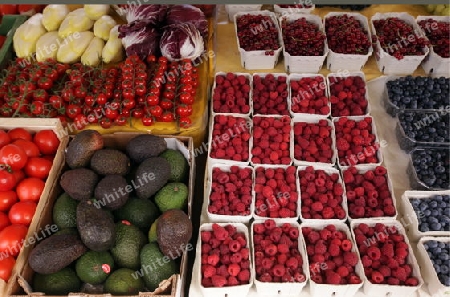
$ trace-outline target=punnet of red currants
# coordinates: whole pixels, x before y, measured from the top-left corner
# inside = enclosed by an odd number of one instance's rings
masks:
[[[437,21],[430,18],[430,19],[420,21],[418,24],[425,33],[430,42],[431,47],[432,46],[435,53],[443,58],[450,58],[450,22]]]
[[[326,38],[324,32],[321,31],[317,25],[309,21],[304,17],[291,21],[284,19],[281,24],[283,40],[286,52],[293,56],[321,56],[324,54],[325,40]]]

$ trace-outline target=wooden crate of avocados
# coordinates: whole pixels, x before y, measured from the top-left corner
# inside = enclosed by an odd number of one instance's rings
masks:
[[[168,279],[160,283],[160,287],[153,292],[141,292],[137,295],[124,296],[127,297],[151,297],[155,296],[162,297],[184,297],[184,287],[188,260],[186,250],[181,257],[180,273],[173,275]],[[192,137],[165,135],[158,135],[166,140],[169,148],[181,151],[186,158],[190,166],[188,188],[189,188],[188,201],[188,215],[191,219],[192,204],[195,173],[195,160],[193,152],[193,141]],[[37,292],[33,292],[31,285],[34,273],[25,260],[24,260],[20,270],[15,276],[16,279],[9,280],[14,282],[14,286],[8,293],[1,296],[18,297],[34,296],[57,297],[61,296],[52,296]],[[123,150],[128,142],[134,137],[140,134],[145,134],[145,132],[138,133],[128,132],[115,132],[117,133],[103,135],[105,146]],[[52,223],[52,210],[55,200],[62,191],[57,181],[54,185],[56,189],[48,198],[46,205],[41,210],[40,215],[40,219],[38,228]],[[97,295],[74,292],[67,295],[74,297],[109,297],[114,295],[108,294],[101,294]],[[56,180],[59,181],[61,175],[63,170],[60,170]],[[62,153],[62,164],[65,164],[65,157]],[[192,243],[188,245],[193,248]],[[27,260],[27,257],[22,258]]]

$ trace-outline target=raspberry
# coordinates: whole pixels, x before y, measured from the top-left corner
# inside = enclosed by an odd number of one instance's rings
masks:
[[[349,270],[344,266],[340,266],[337,270],[336,272],[342,277],[340,278],[344,278],[348,276],[349,274]]]
[[[240,265],[238,264],[233,263],[228,266],[228,272],[230,275],[235,277],[238,276],[239,273],[241,269]]]
[[[310,232],[307,236],[308,241],[312,244],[315,244],[320,238],[320,234],[318,232],[314,231]],[[303,230],[306,228],[301,229]]]
[[[378,268],[378,270],[384,277],[388,277],[391,276],[391,269],[388,267],[383,265]]]
[[[278,264],[274,266],[273,271],[274,276],[278,277],[282,277],[285,274],[286,270],[284,266],[279,264]]]
[[[326,276],[326,283],[329,284],[334,284],[336,285],[341,283],[341,276],[337,273],[332,271],[328,271],[327,275]]]
[[[273,219],[269,219],[264,221],[264,226],[267,230],[271,230],[275,228],[276,226],[276,224],[274,220]]]
[[[400,285],[400,280],[396,278],[392,277],[389,277],[387,281],[388,284],[391,285]]]
[[[350,240],[346,239],[342,241],[341,246],[342,250],[345,251],[350,251],[352,248],[352,244]]]
[[[285,254],[289,253],[290,250],[288,245],[286,244],[278,244],[277,249],[279,253]]]
[[[229,243],[229,250],[234,253],[238,252],[241,248],[241,245],[238,240],[234,240]]]
[[[338,138],[336,142],[336,146],[339,151],[346,151],[350,149],[350,145],[348,141],[343,138]]]
[[[311,205],[311,209],[314,211],[319,212],[323,210],[323,204],[319,202],[316,202]]]
[[[271,244],[265,248],[265,253],[269,256],[275,256],[277,252],[277,246],[273,245],[275,244]]]
[[[208,256],[207,263],[210,265],[215,266],[219,263],[220,259],[218,255],[213,254]]]
[[[213,287],[224,287],[227,283],[227,279],[223,276],[217,275],[215,275],[211,277]]]
[[[278,213],[279,217],[283,218],[287,218],[291,217],[291,211],[289,209],[285,208],[281,209]]]
[[[344,262],[352,266],[356,266],[356,265],[358,262],[358,258],[356,254],[352,252],[344,252],[343,256]]]
[[[389,258],[395,257],[394,256],[394,246],[393,244],[389,244],[387,243],[386,245],[385,243],[381,249],[381,251],[382,255],[387,256]]]
[[[374,171],[375,175],[379,176],[383,176],[387,173],[387,169],[385,167],[381,166],[377,166]]]
[[[272,276],[267,272],[263,274],[262,274],[259,279],[259,281],[264,282],[272,282]]]
[[[262,234],[266,231],[265,230],[264,224],[255,224],[253,228],[253,229],[256,235],[257,234]]]
[[[235,276],[230,276],[228,279],[228,286],[236,286],[240,284],[238,280]]]
[[[417,286],[419,283],[418,279],[414,277],[410,277],[412,278],[408,278],[405,282],[405,285],[410,286]]]
[[[239,272],[238,277],[239,281],[241,281],[243,283],[248,283],[250,279],[250,273],[249,269],[244,269]]]
[[[382,283],[384,281],[384,277],[381,273],[377,271],[373,271],[371,277],[372,282],[378,284]]]
[[[203,277],[205,278],[209,278],[216,274],[216,268],[212,267],[214,266],[209,265],[205,265],[204,267],[203,265]]]
[[[372,246],[368,248],[367,253],[372,260],[379,260],[381,256],[381,252],[379,248]]]
[[[241,262],[243,258],[241,254],[240,253],[237,253],[233,254],[230,258],[230,262],[233,263],[241,263]]]
[[[325,254],[326,250],[327,252],[327,247],[326,245],[322,243],[319,243],[315,245],[315,253],[318,254]]]
[[[328,252],[330,253],[330,256],[338,256],[340,253],[340,249],[338,245],[334,244],[330,244],[328,248]]]
[[[404,268],[400,267],[398,267],[392,271],[392,276],[400,280],[401,281],[406,281],[406,280],[408,276]]]
[[[364,267],[371,267],[372,263],[372,261],[370,257],[366,255],[364,255],[361,260]]]
[[[213,233],[214,237],[221,241],[225,240],[229,235],[226,229],[223,227],[215,223],[212,225]]]

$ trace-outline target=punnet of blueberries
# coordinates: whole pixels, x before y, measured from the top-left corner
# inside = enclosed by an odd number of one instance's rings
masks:
[[[444,148],[440,149],[436,148],[428,148],[424,149],[416,149],[411,153],[413,169],[416,173],[418,180],[424,184],[428,189],[449,189],[449,169],[450,165],[449,156],[449,148]]]
[[[434,240],[431,240],[424,243],[424,246],[429,256],[434,268],[441,283],[446,286],[450,286],[450,266],[449,262],[450,258],[450,242],[446,242],[446,243]]]
[[[450,195],[434,195],[430,197],[422,199],[413,198],[409,199],[410,202],[415,212],[419,222],[419,229],[421,232],[438,231],[450,231]]]
[[[386,85],[387,93],[386,104],[387,112],[393,116],[395,116],[400,109],[435,109],[446,108],[449,106],[450,86],[450,78],[441,77],[437,78],[425,77],[419,77],[405,76],[393,80],[387,81]]]

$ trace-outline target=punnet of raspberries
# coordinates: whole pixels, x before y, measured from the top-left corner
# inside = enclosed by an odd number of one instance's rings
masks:
[[[217,224],[212,224],[212,231],[200,231],[202,245],[201,246],[201,274],[202,276],[201,283],[203,287],[220,287],[235,286],[249,284],[251,273],[250,274],[251,265],[249,256],[250,252],[247,240],[245,234],[237,231],[236,227],[230,224],[225,226]]]
[[[212,131],[212,136],[211,143],[209,143],[210,155],[211,158],[246,162],[249,160],[249,141],[251,136],[250,133],[250,120],[244,117],[237,117],[229,115],[219,115],[221,114],[215,116]]]
[[[273,117],[267,116],[255,116],[253,119],[253,146],[251,151],[252,155],[252,159],[251,160],[253,164],[279,164],[288,165],[291,163],[290,152],[290,135],[291,125],[290,127],[291,118],[288,116]]]
[[[298,171],[300,182],[301,204],[301,214],[303,219],[336,219],[343,220],[346,216],[346,212],[343,207],[343,201],[344,187],[342,183],[339,179],[339,172],[327,173],[325,170],[315,169],[312,165]]]
[[[277,77],[273,74],[267,74],[264,78],[259,75],[253,75],[253,104],[254,114],[271,115],[289,115],[287,102],[288,94],[288,90],[287,77],[283,75]]]
[[[308,227],[302,227],[301,230],[306,243],[306,247],[309,261],[310,276],[312,281],[318,284],[345,285],[346,284],[360,284],[362,281],[356,273],[355,268],[359,261],[357,254],[352,251],[353,243],[350,237],[343,231],[339,230],[333,225],[329,225],[320,229]]]
[[[443,58],[450,58],[450,22],[439,21],[431,19],[423,20],[419,21],[418,24],[425,33],[431,44],[435,53]]]
[[[333,52],[343,54],[349,54],[364,55],[368,54],[371,46],[371,41],[366,30],[363,25],[355,16],[344,14],[345,15],[330,16],[325,19],[325,28],[328,45]]]
[[[237,30],[237,36],[239,41],[240,47],[246,51],[265,51],[265,55],[274,55],[274,51],[281,47],[279,40],[279,31],[274,21],[270,16],[264,15],[258,15],[246,14],[238,17],[236,22]]]
[[[216,85],[214,90],[212,99],[213,111],[216,113],[233,113],[248,114],[250,111],[250,93],[251,87],[249,78],[242,74],[227,73],[226,75],[217,75],[215,79]]]
[[[326,91],[326,86],[325,79],[321,76],[317,76],[313,77],[304,77],[297,80],[292,78],[290,82],[291,90],[291,111],[294,113],[303,113],[323,115],[328,115],[330,112],[329,100]]]
[[[375,40],[379,41],[382,49],[390,55],[395,57],[396,59],[400,60],[404,58],[404,56],[422,56],[426,53],[424,49],[429,45],[429,40],[416,32],[414,27],[398,17],[389,17],[389,18],[377,20],[373,20],[373,24],[376,31]]]
[[[340,166],[352,166],[360,164],[375,164],[380,162],[377,154],[379,150],[380,145],[377,141],[377,139],[372,127],[372,117],[368,116],[357,120],[350,119],[347,117],[342,117],[334,122],[335,127],[336,147],[338,151],[339,163]]]
[[[286,283],[294,282],[301,283],[306,282],[306,277],[302,269],[303,259],[300,253],[298,244],[299,238],[299,227],[288,223],[277,226],[274,220],[270,219],[263,222],[253,224],[253,235],[255,258],[256,280],[263,282]]]
[[[364,269],[364,273],[370,282],[376,284],[384,284],[400,286],[417,286],[419,283],[419,279],[413,276],[413,266],[408,262],[409,250],[409,246],[406,242],[404,237],[395,226],[390,226],[380,223],[370,226],[363,222],[355,227],[353,231]]]
[[[229,170],[222,169],[219,167],[214,167],[212,171],[211,193],[209,197],[210,201],[208,208],[208,212],[212,214],[222,215],[247,216],[251,214],[252,193],[253,181],[253,169],[250,167],[245,167],[231,166]]]
[[[298,193],[296,181],[297,179],[296,167],[292,166],[288,166],[286,169],[282,168],[271,168],[257,167],[255,170],[255,213],[257,216],[271,218],[293,218],[298,217],[297,211],[298,199]]]
[[[317,25],[309,21],[304,17],[291,21],[284,18],[281,23],[282,35],[285,48],[285,51],[292,56],[320,56],[324,55],[325,41],[326,38],[325,33],[321,31]]]
[[[392,217],[396,215],[396,210],[391,190],[389,189],[388,176],[386,168],[382,166],[377,166],[375,169],[364,172],[358,170],[353,166],[343,172],[343,180],[345,185],[347,200],[349,215],[352,219],[382,217]]]
[[[333,163],[333,157],[334,153],[333,149],[332,132],[332,128],[331,124],[328,120],[322,119],[318,123],[298,122],[294,122],[294,156],[295,160],[310,162]]]
[[[332,117],[353,116],[361,116],[367,114],[368,102],[366,95],[366,84],[363,78],[359,76],[347,76],[343,77],[333,76],[329,76],[330,92],[330,97]]]

